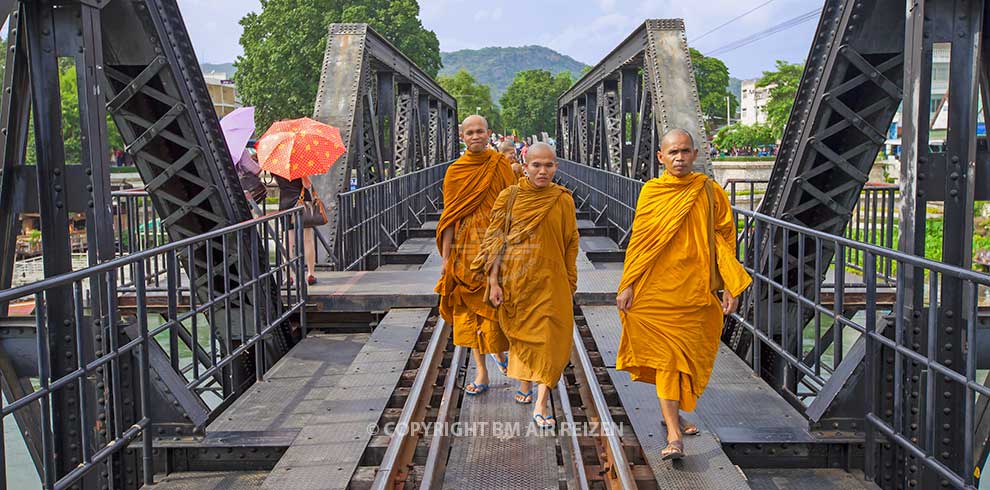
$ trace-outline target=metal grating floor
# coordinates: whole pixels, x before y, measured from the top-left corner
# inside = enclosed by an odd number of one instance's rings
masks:
[[[342,376],[368,339],[368,334],[311,334],[294,347],[267,373],[263,382],[256,383],[207,427],[207,433],[220,432],[248,432],[293,429],[301,429],[305,423],[319,408],[331,389]]]
[[[752,490],[879,490],[879,487],[871,482],[865,481],[862,472],[851,473],[840,469],[754,469],[746,471]]]
[[[742,472],[728,459],[715,435],[698,417],[687,417],[703,431],[700,435],[684,438],[686,458],[675,463],[662,461],[659,453],[666,444],[666,432],[661,423],[662,417],[654,385],[632,382],[628,373],[614,369],[621,330],[621,326],[616,307],[582,307],[583,310],[611,379],[658,484],[660,488],[677,488],[707,490],[749,489]]]
[[[431,309],[393,309],[385,316],[344,374],[326,396],[265,481],[264,488],[301,490],[346,489],[380,416],[396,386],[419,336],[431,313]]]
[[[443,488],[453,490],[482,488],[512,490],[559,489],[555,436],[550,433],[543,434],[536,430],[531,418],[533,405],[515,404],[514,397],[518,382],[501,375],[489,358],[490,388],[484,395],[463,397],[458,423],[462,431],[452,442]],[[466,378],[470,382],[476,373],[472,363]],[[511,428],[511,431],[497,432],[496,427]],[[473,435],[468,430],[476,430]]]
[[[268,473],[264,471],[231,471],[229,472],[189,472],[175,473],[162,477],[156,476],[156,484],[152,487],[141,487],[157,490],[240,490],[260,488]]]

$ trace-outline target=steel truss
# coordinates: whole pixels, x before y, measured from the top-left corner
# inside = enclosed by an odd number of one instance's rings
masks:
[[[0,182],[0,289],[9,289],[21,212],[41,212],[45,277],[71,272],[68,213],[86,212],[89,264],[94,265],[115,257],[109,173],[106,115],[110,113],[142,178],[153,205],[172,241],[196,236],[250,219],[251,215],[232,164],[206,86],[175,0],[131,0],[69,1],[40,0],[17,2],[10,23],[10,35],[0,116],[3,170]],[[87,401],[98,390],[67,387],[53,394],[53,444],[58,466],[54,476],[64,475],[79,466],[79,449],[85,440],[99,446],[107,441],[107,423],[127,427],[137,423],[137,364],[128,356],[111,370],[100,369],[89,383],[103,387],[103,395]],[[116,317],[118,295],[127,294],[113,282],[94,277],[89,286],[92,302],[91,314],[81,319],[73,316],[70,288],[49,294],[45,313],[51,328],[52,376],[58,378],[79,368],[76,345],[84,357],[91,359],[131,340],[125,329],[111,328],[129,320]],[[267,256],[229,253],[234,247],[217,240],[210,247],[190,248],[181,260],[200,303],[238,285],[238,271],[267,269]],[[208,410],[163,356],[151,364],[154,406],[171,437],[192,435],[204,427]],[[58,58],[70,58],[76,66],[81,122],[81,162],[66,162],[62,130]],[[135,453],[115,453],[105,470],[88,473],[83,487],[138,488],[141,466]],[[257,327],[259,308],[250,298],[237,297],[215,319],[236,324],[237,335],[251,335]],[[17,372],[16,352],[1,352],[5,394],[10,401],[30,390],[29,373]],[[240,393],[254,380],[251,356],[240,356],[224,373],[233,381],[224,385],[224,395]],[[274,363],[291,345],[287,326],[275,330],[268,342],[266,365]],[[17,416],[32,455],[40,455],[42,440],[29,416]],[[32,115],[38,165],[24,165],[29,116]],[[75,428],[81,403],[90,410],[82,415],[93,432],[88,439]],[[223,345],[238,346],[240,336]],[[89,332],[80,339],[76,332]]]
[[[320,85],[314,111],[314,118],[339,128],[349,151],[327,173],[312,180],[327,203],[336,202],[338,193],[347,191],[350,180],[355,178],[358,188],[370,185],[456,158],[459,150],[456,100],[410,60],[366,24],[331,24],[329,31]],[[330,221],[323,229],[329,238],[328,258],[335,257],[334,248],[339,238],[339,210],[334,206],[329,209]]]
[[[903,101],[900,250],[920,257],[925,253],[926,203],[944,201],[945,213],[942,262],[967,269],[971,266],[973,199],[987,199],[988,159],[984,142],[978,149],[976,133],[977,108],[981,91],[987,111],[990,51],[984,36],[988,19],[985,3],[962,0],[881,0],[874,2],[829,0],[825,6],[760,212],[794,224],[839,236],[847,226],[897,107]],[[967,427],[965,406],[972,403],[972,391],[888,348],[877,349],[875,361],[861,339],[851,350],[842,346],[841,325],[824,331],[815,341],[837,352],[833,373],[806,408],[813,429],[844,437],[861,437],[865,426],[866,400],[877,399],[874,416],[895,430],[891,438],[878,435],[877,454],[867,454],[866,471],[883,488],[933,488],[954,485],[935,468],[966,478],[974,472],[963,455],[982,452],[984,461],[990,424],[986,403],[981,407],[975,435]],[[884,335],[921,355],[946,363],[963,376],[975,362],[967,359],[966,327],[975,308],[966,299],[964,281],[950,277],[932,282],[920,268],[901,266],[897,272],[898,307],[878,325]],[[814,265],[833,261],[836,270],[845,269],[844,256],[831,245],[811,254],[811,243],[776,228],[763,235],[757,268],[772,281],[809,297],[828,272]],[[730,325],[723,338],[740,354],[757,363],[762,376],[783,395],[799,405],[801,389],[809,382],[796,365],[765,345],[752,349],[753,336],[739,325]],[[944,150],[935,152],[929,145],[933,45],[951,43],[948,98],[949,128]],[[812,313],[780,295],[763,292],[744,316],[765,314],[780,318],[781,330],[773,340],[805,338]],[[873,361],[884,370],[871,381],[862,366]],[[849,308],[837,296],[835,310],[851,316],[861,306]],[[826,364],[809,352],[803,362],[807,365]],[[905,448],[905,442],[917,445],[927,458]],[[865,270],[867,283],[877,272]],[[843,287],[838,273],[835,288]],[[865,306],[869,315],[876,305]]]
[[[557,118],[558,156],[623,175],[647,179],[657,176],[661,171],[655,155],[662,134],[673,128],[683,128],[692,133],[700,154],[695,168],[712,176],[709,148],[682,19],[651,19],[642,25],[559,98]]]

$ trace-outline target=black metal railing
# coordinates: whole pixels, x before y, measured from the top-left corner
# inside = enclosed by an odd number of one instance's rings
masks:
[[[757,210],[767,187],[768,180],[764,179],[728,179],[723,187],[726,191],[729,197],[730,203],[733,207],[739,207],[753,211]]]
[[[891,184],[869,183],[864,186],[857,205],[854,209],[844,234],[848,238],[857,242],[880,246],[892,250],[896,245],[895,232],[899,193],[899,186]],[[877,257],[880,280],[887,284],[893,284],[895,280],[894,260],[886,257]],[[863,271],[863,257],[858,248],[847,250],[846,261],[849,267],[859,271]]]
[[[112,214],[117,256],[125,256],[160,246],[169,242],[169,236],[156,211],[146,190],[142,189],[130,189],[112,192]],[[166,269],[158,254],[145,261],[132,263],[126,272],[118,276],[118,286],[133,286],[136,275],[136,268],[143,265],[145,275],[157,287],[161,285],[161,281]]]
[[[426,213],[442,210],[442,195],[443,177],[451,162],[445,162],[421,170],[398,176],[392,179],[347,192],[338,195],[339,220],[334,255],[335,267],[339,270],[367,270],[377,268],[381,263],[382,254],[396,249],[403,241],[411,228],[420,228],[424,223]]]
[[[162,396],[150,379],[179,379],[177,384],[168,386],[177,399],[199,399],[190,405],[222,409],[243,391],[234,386],[244,366],[254,366],[253,378],[261,380],[274,354],[266,350],[276,337],[284,336],[289,322],[296,317],[305,336],[305,281],[289,279],[303,277],[302,228],[291,225],[299,221],[301,208],[295,208],[133,253],[101,264],[0,292],[0,304],[26,298],[33,298],[37,334],[35,360],[38,383],[34,391],[7,401],[0,409],[0,422],[19,412],[28,416],[17,418],[22,434],[37,435],[40,479],[46,489],[70,488],[99,467],[112,473],[101,478],[115,478],[108,459],[140,442],[143,482],[152,485],[155,472],[152,443],[157,431],[155,414],[172,407],[152,407],[153,396]],[[143,265],[157,259],[166,272],[157,289]],[[54,372],[56,358],[74,359],[62,372]],[[119,288],[119,276],[132,273],[130,288]],[[57,409],[66,399],[77,400],[67,412]],[[285,247],[290,233],[296,234],[295,249]],[[0,459],[7,468],[6,450],[0,441]],[[202,414],[203,424],[214,416],[209,412]],[[24,426],[22,420],[37,421],[36,426]],[[31,418],[31,411],[39,408],[38,417]],[[103,407],[97,416],[96,399]],[[66,462],[77,462],[66,472]],[[52,318],[63,312],[67,318]]]
[[[839,236],[831,235],[737,207],[747,226],[740,232],[739,258],[754,280],[733,320],[753,336],[748,357],[755,372],[763,372],[762,358],[770,354],[787,365],[772,383],[779,392],[794,394],[807,409],[805,415],[821,414],[833,396],[854,378],[853,368],[861,364],[865,374],[865,397],[862,415],[866,422],[866,474],[873,477],[880,445],[893,443],[957,487],[973,488],[975,417],[977,413],[976,396],[990,396],[990,389],[977,379],[977,327],[990,276]],[[966,347],[964,363],[953,365],[951,360],[939,359],[935,340],[944,306],[939,290],[948,282],[964,293],[964,311],[958,312],[965,331],[959,336]],[[936,449],[936,432],[941,430],[934,407],[940,398],[954,390],[959,390],[964,401],[954,406],[963,413],[963,423],[952,430],[967,440],[961,459],[951,460]],[[902,288],[894,290],[882,282],[890,265],[901,271],[909,269],[926,285],[914,308],[918,316],[902,307],[909,292]],[[771,242],[797,243],[799,257],[814,256],[815,260],[790,260],[787,253],[779,261],[759,248],[767,245],[766,237],[775,237]],[[922,429],[922,436],[910,435],[904,420],[909,407],[924,407],[929,419]],[[862,261],[862,276],[848,281],[845,259],[853,251]],[[908,364],[925,373],[921,389],[906,390]],[[929,345],[919,345],[906,334],[908,329],[928,329]],[[832,278],[807,285],[805,276]],[[835,256],[835,261],[822,261],[822,257]]]
[[[592,220],[598,225],[608,226],[614,229],[617,244],[622,248],[626,245],[630,235],[638,197],[643,182],[628,177],[567,160],[560,159],[556,179],[573,191],[576,205],[578,209],[590,211]]]
[[[982,370],[990,366],[990,355],[977,354],[978,341],[977,330],[981,312],[990,309],[990,276],[893,251],[896,186],[867,186],[850,226],[853,236],[834,236],[765,215],[748,205],[733,207],[738,234],[737,257],[755,280],[732,318],[751,338],[743,358],[781,394],[791,400],[808,419],[818,419],[856,376],[865,376],[865,398],[858,415],[865,431],[865,472],[872,479],[880,467],[877,458],[893,445],[956,487],[974,488],[975,451],[984,443],[977,437],[976,417],[986,415],[976,402],[990,397],[990,389],[976,378],[977,361]],[[610,215],[609,222],[627,236],[642,182],[561,159],[557,177],[574,191],[580,209],[618,208],[629,213]],[[927,329],[928,338],[935,339],[950,299],[940,297],[944,283],[963,293],[965,307],[955,314],[962,325],[958,350],[965,350],[964,362],[956,363],[938,358],[939,347],[934,340],[924,345],[917,344],[918,332]],[[952,458],[937,450],[944,424],[934,422],[945,415],[933,408],[951,391],[959,392],[962,401],[954,405],[963,423],[951,426],[954,433],[965,438],[965,452]],[[925,284],[912,309],[904,308],[906,289],[892,287],[894,276],[909,270]],[[928,419],[920,427],[904,423],[906,411],[923,407]],[[906,390],[908,365],[913,367],[921,389]],[[773,253],[760,247],[791,243],[792,253]]]

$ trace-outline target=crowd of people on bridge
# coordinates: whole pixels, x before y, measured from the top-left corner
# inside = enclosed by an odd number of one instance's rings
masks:
[[[452,325],[455,345],[471,349],[476,368],[473,381],[463,387],[467,396],[482,397],[489,389],[488,357],[502,374],[519,381],[515,402],[533,405],[532,422],[542,429],[553,429],[557,424],[550,405],[550,395],[568,363],[573,345],[573,299],[578,282],[579,237],[574,199],[568,189],[553,182],[558,165],[554,148],[539,141],[519,149],[513,140],[494,141],[485,118],[475,115],[464,120],[460,131],[466,152],[448,168],[443,184],[444,208],[435,234],[444,265],[437,287],[442,318]],[[698,427],[682,422],[680,411],[693,411],[712,373],[724,317],[736,311],[739,296],[752,281],[736,258],[735,227],[727,195],[705,175],[692,171],[698,152],[691,134],[681,128],[665,133],[657,156],[666,171],[644,185],[640,195],[616,300],[623,329],[615,367],[628,372],[633,380],[654,384],[667,431],[668,445],[661,451],[663,459],[681,459],[685,454],[682,436],[700,433]]]

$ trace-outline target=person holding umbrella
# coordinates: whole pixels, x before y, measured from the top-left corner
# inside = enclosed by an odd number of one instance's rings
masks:
[[[256,143],[257,153],[261,169],[268,171],[275,177],[280,191],[279,210],[285,210],[304,205],[302,224],[304,228],[303,244],[307,274],[307,284],[316,284],[315,269],[316,256],[314,227],[328,223],[326,211],[309,177],[325,173],[346,150],[338,129],[308,118],[275,122]],[[289,249],[295,248],[295,233],[289,233]]]

